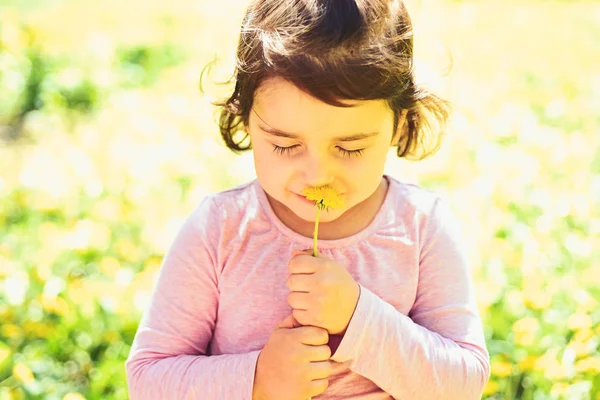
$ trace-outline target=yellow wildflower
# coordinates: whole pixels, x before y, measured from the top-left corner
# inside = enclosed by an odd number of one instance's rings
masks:
[[[521,372],[532,371],[534,368],[535,363],[537,359],[536,357],[531,355],[527,355],[522,359],[518,362],[518,367]]]
[[[600,357],[587,357],[589,358],[582,359],[576,362],[575,366],[575,370],[580,373],[584,373],[589,372],[595,374],[600,373]]]
[[[571,315],[567,320],[567,327],[572,330],[585,329],[591,328],[593,326],[593,322],[591,317],[585,313],[580,311],[578,311]]]
[[[317,245],[318,227],[320,212],[324,208],[327,212],[331,208],[336,209],[343,208],[344,204],[338,192],[330,186],[323,186],[316,188],[309,188],[302,190],[302,194],[309,200],[314,201],[317,208],[317,215],[315,221],[313,255],[315,258],[317,255]]]
[[[498,361],[494,360],[491,364],[491,367],[493,375],[499,377],[506,377],[512,375],[513,371],[513,365],[510,363],[503,361]]]
[[[310,188],[302,190],[302,194],[309,200],[315,201],[315,205],[316,205],[321,209],[329,210],[329,208],[338,209],[344,207],[344,204],[339,194],[335,189],[330,186],[324,186],[317,188]]]
[[[497,382],[493,380],[489,380],[485,386],[484,388],[483,395],[491,395],[496,393],[500,390],[500,386]]]

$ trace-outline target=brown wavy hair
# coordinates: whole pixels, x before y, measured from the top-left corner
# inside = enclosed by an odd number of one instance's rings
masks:
[[[406,110],[402,134],[396,144],[398,157],[422,159],[436,152],[440,148],[443,129],[449,116],[450,103],[415,85],[413,67],[413,31],[410,16],[401,0],[254,0],[247,9],[243,20],[237,50],[234,74],[225,84],[236,83],[233,92],[226,100],[211,103],[220,108],[219,128],[226,146],[236,153],[252,149],[251,142],[241,145],[249,136],[246,130],[255,93],[263,81],[272,77],[284,78],[303,91],[328,104],[340,107],[352,107],[343,100],[385,100],[394,113],[394,134],[397,130],[402,111]],[[214,60],[205,66],[200,76],[201,92],[203,75],[214,65]],[[245,135],[239,140],[234,139],[238,131]]]

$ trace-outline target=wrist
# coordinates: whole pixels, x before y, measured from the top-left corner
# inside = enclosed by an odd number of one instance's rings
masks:
[[[252,400],[261,400],[265,399],[265,397],[260,384],[255,378],[252,391]]]
[[[252,393],[252,400],[261,400],[265,397],[263,395],[259,377],[260,377],[259,369],[260,365],[260,357],[262,353],[262,351],[261,351],[257,359],[257,363],[255,369],[253,384]]]
[[[348,321],[346,325],[343,329],[339,334],[339,335],[343,336],[346,332],[353,318],[357,308],[360,297],[361,289],[360,290],[360,286],[357,282],[356,284],[356,288],[354,296],[354,301],[350,304],[353,304],[352,310],[348,319]]]

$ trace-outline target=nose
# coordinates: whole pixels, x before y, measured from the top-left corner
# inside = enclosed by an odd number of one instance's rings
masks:
[[[327,159],[327,154],[318,154],[314,153],[308,157],[307,164],[304,166],[305,170],[305,181],[307,186],[312,187],[318,187],[332,184],[334,180],[332,161]]]

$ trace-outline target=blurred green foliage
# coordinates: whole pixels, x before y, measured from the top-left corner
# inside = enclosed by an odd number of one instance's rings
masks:
[[[127,399],[124,363],[165,251],[182,221],[207,192],[222,190],[253,178],[252,155],[234,156],[220,143],[212,109],[196,90],[201,67],[217,52],[225,56],[233,50],[243,4],[234,0],[208,6],[180,0],[172,4],[108,1],[102,4],[85,1],[4,2],[0,8],[0,212],[0,399]],[[462,221],[469,244],[478,299],[492,361],[492,377],[485,391],[485,399],[600,399],[600,254],[600,198],[589,194],[600,193],[600,116],[595,105],[600,104],[600,76],[597,70],[598,4],[593,2],[495,2],[439,1],[434,8],[415,0],[408,3],[416,26],[417,69],[425,82],[456,105],[450,136],[438,156],[415,164],[391,158],[386,169],[401,180],[412,181],[446,194]],[[455,64],[449,79],[440,83],[431,72],[441,57],[440,48],[452,54]]]
[[[0,42],[0,90],[6,94],[0,101],[0,122],[8,126],[9,140],[17,140],[22,133],[23,120],[29,112],[43,109],[47,112],[61,114],[65,117],[79,116],[94,113],[101,105],[101,101],[115,88],[133,89],[137,87],[151,85],[159,77],[162,70],[181,63],[185,60],[185,52],[174,44],[168,44],[157,46],[142,44],[130,47],[122,46],[116,49],[114,63],[110,71],[112,76],[107,80],[104,76],[104,82],[95,81],[93,67],[80,62],[76,58],[63,54],[57,57],[44,54],[39,41],[31,27],[25,25],[20,28],[25,39],[24,48],[8,49],[6,43]]]
[[[131,48],[124,48],[118,50],[119,67],[120,73],[123,77],[119,86],[128,87],[134,87],[140,85],[148,85],[153,83],[157,78],[161,70],[178,64],[185,60],[185,56],[183,51],[174,45],[171,44],[158,47],[144,46],[144,45]]]

